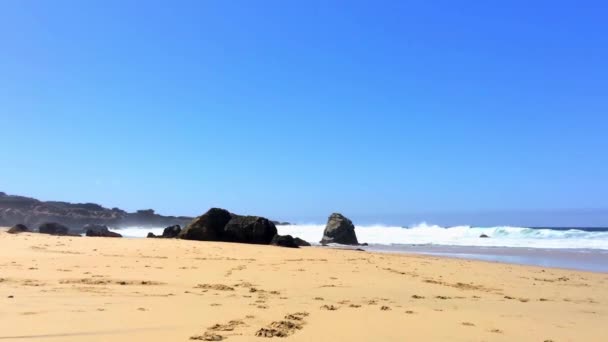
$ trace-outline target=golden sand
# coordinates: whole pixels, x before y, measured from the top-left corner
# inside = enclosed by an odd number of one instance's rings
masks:
[[[61,237],[32,234],[11,235],[0,231],[0,341],[186,341],[191,340],[264,341],[273,336],[272,340],[305,341],[608,341],[608,274],[583,272],[422,256],[381,254],[365,252],[316,248],[289,249],[280,247],[176,240]]]

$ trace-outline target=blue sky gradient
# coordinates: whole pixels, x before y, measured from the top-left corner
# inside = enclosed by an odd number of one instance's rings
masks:
[[[456,222],[445,214],[470,215],[459,221],[483,219],[498,225],[521,220],[517,212],[535,213],[534,223],[560,225],[556,209],[608,209],[608,4],[604,1],[511,1],[502,3],[483,1],[115,1],[6,1],[0,2],[0,129],[3,137],[0,191],[47,199],[94,202],[128,209],[153,208],[164,214],[197,215],[212,206],[294,221],[321,221],[333,210],[372,221],[390,220],[404,225],[416,220]],[[608,224],[606,210],[580,215],[581,224]],[[514,213],[510,216],[489,214],[497,211]]]

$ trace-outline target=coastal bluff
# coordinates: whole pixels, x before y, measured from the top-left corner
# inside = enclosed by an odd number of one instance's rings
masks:
[[[118,208],[107,208],[95,203],[73,203],[57,201],[43,201],[33,198],[7,194],[0,191],[0,226],[13,226],[17,224],[24,224],[29,227],[36,227],[44,223],[53,222],[66,226],[74,233],[84,233],[81,228],[88,224],[96,224],[119,228],[132,226],[151,227],[157,227],[177,225],[185,225],[193,219],[191,217],[175,216],[165,216],[155,213],[153,209],[135,211],[131,213]]]

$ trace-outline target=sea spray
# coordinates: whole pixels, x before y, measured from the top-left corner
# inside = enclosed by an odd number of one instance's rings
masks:
[[[359,241],[379,245],[432,245],[455,246],[508,247],[579,249],[597,249],[608,250],[608,229],[589,229],[585,230],[575,229],[554,229],[499,226],[495,227],[473,227],[467,226],[445,227],[423,223],[408,228],[393,226],[374,225],[364,226],[356,226],[356,233]],[[309,224],[300,224],[298,225],[281,225],[277,226],[279,234],[299,237],[316,245],[321,239],[325,225]],[[117,230],[114,230],[126,237],[145,237],[149,231],[157,235],[162,234],[163,228],[152,228],[130,227]],[[486,239],[479,238],[482,233],[490,237]]]

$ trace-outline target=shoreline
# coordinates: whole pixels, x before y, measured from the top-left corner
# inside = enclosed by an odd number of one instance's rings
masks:
[[[266,341],[255,334],[284,334],[287,341],[367,341],[371,340],[398,341],[405,339],[432,341],[465,341],[474,340],[511,341],[578,340],[601,341],[606,333],[603,323],[608,317],[608,275],[600,273],[516,265],[415,254],[390,253],[329,248],[309,248],[293,249],[260,245],[156,239],[125,239],[78,237],[62,237],[27,233],[12,235],[0,230],[0,316],[2,327],[0,340],[21,338],[69,341],[168,341],[187,341],[193,338],[221,338],[228,341]]]
[[[565,249],[557,248],[553,249],[521,247],[496,247],[432,245],[418,246],[414,245],[406,246],[384,246],[375,245],[367,247],[370,252],[433,256],[458,259],[505,264],[578,271],[582,271],[603,274],[608,273],[608,250],[581,249]]]

